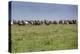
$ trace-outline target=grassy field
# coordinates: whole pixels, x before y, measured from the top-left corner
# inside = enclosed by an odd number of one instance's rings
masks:
[[[58,50],[73,49],[77,49],[78,47],[78,43],[77,42],[78,38],[77,33],[77,26],[74,24],[70,25],[47,25],[49,26],[45,25],[38,25],[40,26],[34,25],[27,25],[23,26],[13,25],[11,27],[11,34],[12,40],[11,38],[12,42],[12,47],[11,45],[12,49],[12,52],[25,52],[40,51],[45,51],[54,50]]]

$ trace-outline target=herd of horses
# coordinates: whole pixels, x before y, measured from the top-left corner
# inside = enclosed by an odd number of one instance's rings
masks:
[[[77,20],[63,20],[55,21],[43,20],[44,21],[36,20],[16,20],[18,21],[14,20],[13,19],[13,23],[11,20],[11,24],[24,25],[30,25],[28,24],[35,25],[39,25],[46,24],[44,25],[56,24],[77,24]]]

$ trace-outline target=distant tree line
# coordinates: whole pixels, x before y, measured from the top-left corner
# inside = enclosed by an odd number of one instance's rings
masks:
[[[34,25],[39,25],[46,24],[44,25],[56,24],[77,24],[77,20],[63,20],[55,21],[57,20],[52,21],[46,20],[40,21],[42,20],[14,20],[10,22],[12,23],[10,24],[14,24],[17,25],[15,24],[20,25],[27,25],[25,24],[29,25],[27,24]]]

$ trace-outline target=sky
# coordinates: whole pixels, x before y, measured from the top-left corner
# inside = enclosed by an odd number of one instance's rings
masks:
[[[72,5],[62,4],[58,4],[52,3],[54,4],[48,3],[42,3],[28,2],[22,2],[16,1],[12,1],[11,6],[12,7],[11,12],[12,13],[11,17],[12,21],[13,19],[16,20],[45,20],[43,19],[50,20],[66,20],[77,19],[78,17],[78,6],[76,5]]]

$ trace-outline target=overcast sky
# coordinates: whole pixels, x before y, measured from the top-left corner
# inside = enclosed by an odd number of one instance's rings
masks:
[[[39,3],[25,2],[21,2],[16,1],[12,2],[12,7],[11,5],[12,9],[11,13],[12,13],[11,19],[19,20],[23,20],[21,19],[26,20],[45,20],[43,19],[50,20],[59,20],[72,19],[77,19],[78,17],[78,9],[77,5],[71,5],[59,4],[55,4],[43,3]]]

